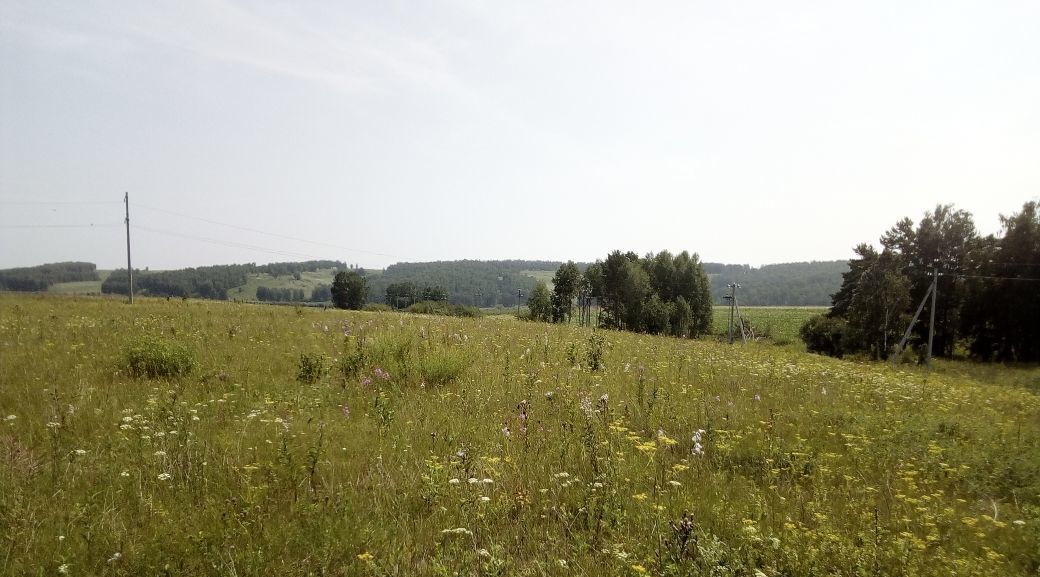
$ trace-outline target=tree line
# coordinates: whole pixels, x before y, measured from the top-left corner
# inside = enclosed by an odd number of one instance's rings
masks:
[[[16,268],[0,270],[0,290],[19,291],[44,291],[54,284],[66,282],[97,281],[98,277],[95,264],[84,262],[61,262],[29,267]]]
[[[924,303],[920,320],[912,327],[910,345],[920,351],[927,343],[930,317],[934,313],[933,355],[947,357],[962,353],[984,360],[1013,361],[1040,361],[1040,270],[1040,216],[1036,201],[1025,203],[1019,212],[1001,217],[1002,235],[979,236],[970,213],[940,204],[915,224],[909,217],[900,220],[880,238],[880,249],[868,244],[858,245],[827,315],[811,319],[800,331],[809,350],[839,356],[850,353],[865,353],[875,358],[885,358],[892,354],[917,309]],[[937,287],[934,312],[926,298],[934,279]]]
[[[163,271],[134,270],[134,290],[148,295],[228,300],[230,290],[246,284],[250,275],[267,274],[275,277],[288,275],[300,280],[303,272],[313,272],[330,268],[341,270],[352,269],[364,275],[364,269],[338,261],[326,260],[314,260],[294,263],[288,262],[259,265],[254,263],[212,266]],[[116,269],[102,284],[102,293],[129,294],[127,269]],[[261,287],[257,291],[257,299],[267,301],[305,301],[298,293],[283,293],[285,289]],[[312,301],[321,302],[330,300],[332,295],[324,290],[314,289],[310,295]],[[327,298],[315,298],[327,294]],[[261,297],[261,288],[266,288]]]
[[[824,306],[830,304],[830,297],[839,287],[842,281],[842,274],[848,270],[848,261],[815,261],[764,265],[756,268],[745,265],[726,265],[711,263],[703,265],[709,276],[714,303],[720,305],[725,303],[723,298],[728,292],[727,284],[735,282],[741,285],[738,295],[740,303],[750,306]]]
[[[528,301],[531,319],[549,322],[570,322],[576,302],[581,308],[594,299],[601,306],[597,321],[600,326],[622,330],[688,337],[695,337],[710,332],[712,319],[712,302],[708,277],[698,256],[684,251],[677,255],[664,251],[639,257],[636,253],[614,250],[602,261],[598,260],[585,268],[583,273],[573,261],[562,264],[554,276],[552,292],[543,281],[538,281]]]
[[[554,270],[563,263],[556,261],[506,260],[493,261],[459,260],[420,263],[399,263],[388,266],[382,273],[369,276],[369,297],[372,302],[383,301],[392,306],[397,306],[398,297],[402,297],[401,303],[417,295],[422,300],[421,293],[427,287],[443,290],[448,302],[484,307],[516,307],[518,290],[527,295],[534,289],[535,279],[523,271]],[[393,302],[384,301],[387,294],[392,295]],[[424,300],[442,300],[440,297]]]

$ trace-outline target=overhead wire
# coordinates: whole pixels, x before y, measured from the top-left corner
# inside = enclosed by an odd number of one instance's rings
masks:
[[[398,258],[394,255],[361,249],[352,248],[325,242],[315,241],[267,231],[259,229],[228,223],[175,211],[146,205],[134,202],[132,206],[135,208],[142,208],[148,210],[199,221],[235,229],[269,236],[286,240],[290,240],[319,246],[323,246],[351,252],[362,253],[392,258]]]
[[[301,257],[313,260],[320,260],[319,257],[309,254],[269,248],[251,244],[196,236],[167,230],[154,228],[131,223],[131,229],[138,230],[203,242],[234,248],[239,248],[276,255],[290,257]]]
[[[106,223],[96,224],[92,223],[90,224],[26,224],[0,225],[0,228],[7,229],[24,229],[47,228],[104,228],[119,227],[123,226],[123,223]]]

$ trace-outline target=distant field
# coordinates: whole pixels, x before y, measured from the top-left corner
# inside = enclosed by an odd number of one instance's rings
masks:
[[[520,272],[520,274],[534,278],[537,280],[541,280],[545,282],[549,290],[552,291],[554,286],[553,279],[555,275],[555,271],[543,270],[525,270]]]
[[[749,320],[756,335],[768,336],[772,341],[778,343],[799,342],[799,329],[811,316],[825,313],[828,307],[741,307],[740,311],[745,319]],[[729,306],[724,306],[714,306],[713,333],[719,335],[727,333],[729,324]]]
[[[301,279],[297,281],[290,275],[283,275],[276,278],[266,273],[251,275],[246,284],[228,291],[228,300],[256,300],[256,291],[258,287],[263,286],[270,288],[284,288],[303,289],[305,293],[305,298],[309,298],[312,289],[321,284],[331,284],[334,276],[332,269],[324,269],[314,272],[305,272],[301,274]]]
[[[47,290],[52,293],[67,294],[100,294],[102,284],[112,272],[111,270],[97,270],[99,280],[95,281],[86,281],[59,283],[53,285]]]

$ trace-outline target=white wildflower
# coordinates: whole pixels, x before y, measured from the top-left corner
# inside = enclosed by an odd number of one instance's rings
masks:
[[[168,473],[165,472],[158,475],[158,480],[163,481],[164,481],[168,480],[172,478],[172,475]]]

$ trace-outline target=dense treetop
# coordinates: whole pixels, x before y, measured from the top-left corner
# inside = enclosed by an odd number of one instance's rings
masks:
[[[803,329],[803,338],[810,349],[837,355],[861,350],[878,359],[893,353],[916,311],[924,313],[911,328],[909,345],[921,351],[928,341],[930,321],[934,316],[933,355],[952,357],[962,350],[978,358],[1008,361],[1040,361],[1040,305],[1036,296],[1040,290],[1040,215],[1035,201],[1026,203],[1018,213],[1002,217],[1003,235],[979,236],[970,213],[941,204],[915,224],[909,217],[899,221],[880,238],[881,249],[865,244],[858,245],[838,291],[834,295],[828,321],[817,319]]]

